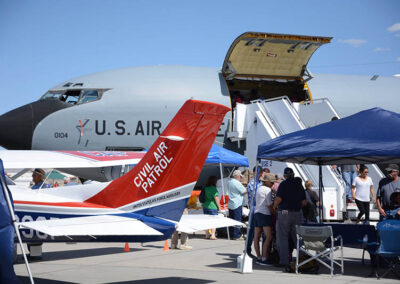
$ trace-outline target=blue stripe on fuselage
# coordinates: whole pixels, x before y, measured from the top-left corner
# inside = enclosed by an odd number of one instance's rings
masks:
[[[147,225],[160,232],[164,235],[160,236],[96,236],[96,239],[88,236],[72,237],[72,239],[65,237],[51,237],[36,231],[25,229],[21,230],[21,235],[24,242],[62,242],[71,241],[88,242],[92,241],[107,242],[148,242],[168,239],[175,230],[175,224],[164,219],[179,221],[189,198],[177,200],[170,203],[157,206],[135,212],[130,212],[119,214],[111,214],[113,215],[122,216],[140,220]],[[31,221],[80,217],[89,216],[91,215],[74,215],[58,214],[45,212],[41,213],[33,212],[25,212],[15,211],[19,222]]]

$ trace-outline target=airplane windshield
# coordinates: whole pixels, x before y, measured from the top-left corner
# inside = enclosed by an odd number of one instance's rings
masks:
[[[59,91],[49,91],[40,98],[39,100],[59,100],[73,105],[86,103],[98,100],[101,98],[101,93],[103,93],[98,91],[100,90],[61,90]]]
[[[64,92],[56,92],[50,91],[48,92],[41,97],[40,100],[58,99],[60,99],[61,95],[62,96]]]
[[[81,96],[79,100],[79,103],[84,103],[93,101],[98,99],[99,95],[97,90],[83,90]]]

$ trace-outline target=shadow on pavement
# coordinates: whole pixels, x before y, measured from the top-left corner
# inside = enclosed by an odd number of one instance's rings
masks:
[[[108,248],[102,248],[82,249],[72,250],[60,251],[44,252],[41,259],[35,260],[29,260],[28,259],[29,263],[50,261],[57,260],[63,260],[70,259],[87,257],[100,256],[115,254],[124,253],[130,253],[128,252],[124,252],[124,247],[110,247]],[[24,263],[23,256],[19,254],[16,264],[20,264]],[[136,248],[136,247],[131,250],[131,252],[135,252],[139,251],[146,250],[146,248]]]
[[[348,276],[352,276],[366,278],[376,278],[375,270],[372,266],[368,257],[366,257],[364,266],[362,263],[360,258],[345,258],[344,263],[344,275]],[[240,254],[228,254],[218,253],[215,255],[225,256],[226,262],[217,264],[208,265],[208,267],[221,268],[226,268],[235,269],[237,266],[237,258]],[[281,272],[283,268],[272,266],[262,266],[255,263],[255,259],[252,266],[253,270],[261,270]],[[330,276],[330,270],[319,263],[319,269],[318,273],[305,273],[308,275],[319,275]],[[384,278],[393,279],[397,279],[395,274],[390,273]],[[337,267],[335,267],[334,275],[340,275],[340,269]],[[385,268],[380,268],[379,271],[381,275],[385,270]],[[337,258],[334,259],[337,260]]]
[[[164,284],[175,283],[179,282],[180,283],[201,284],[206,283],[213,283],[216,281],[205,279],[186,278],[184,277],[166,277],[162,278],[157,278],[142,280],[125,281],[119,282],[111,282],[109,283],[118,284],[127,284],[132,283],[136,284],[141,283],[162,283]]]
[[[47,279],[39,278],[34,277],[34,280],[35,284],[48,284],[52,283],[53,284],[65,284],[76,283],[74,282],[70,282]],[[18,277],[22,284],[30,284],[30,278],[27,276],[20,276]]]

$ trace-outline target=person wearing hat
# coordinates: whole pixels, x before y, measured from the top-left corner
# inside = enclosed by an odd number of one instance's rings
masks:
[[[272,263],[268,261],[268,254],[269,248],[272,238],[272,223],[271,214],[273,202],[272,201],[271,188],[276,180],[275,175],[270,173],[266,173],[259,179],[262,181],[262,185],[257,189],[255,197],[256,201],[254,213],[254,225],[255,229],[254,238],[254,247],[256,252],[257,258],[256,264],[264,265],[271,265]],[[261,257],[260,254],[260,248],[259,244],[262,231],[264,232],[266,239],[263,243]]]
[[[44,183],[45,177],[45,172],[43,169],[37,168],[33,170],[32,176],[33,186],[30,188],[34,190],[42,188],[50,188],[51,186],[50,184],[46,184]]]
[[[277,235],[276,237],[280,261],[278,266],[287,267],[289,264],[289,240],[290,238],[295,244],[297,240],[296,233],[296,225],[301,225],[302,219],[302,213],[301,208],[307,204],[306,199],[305,191],[301,183],[297,182],[294,176],[294,171],[290,168],[284,168],[284,176],[285,180],[280,183],[273,206],[273,210],[277,210],[277,223],[276,227]]]
[[[399,166],[395,164],[390,164],[386,169],[388,176],[384,178],[379,182],[379,186],[377,192],[377,205],[381,218],[387,217],[387,211],[392,210],[393,204],[392,206],[391,198],[392,194],[397,193],[395,192],[400,192]]]
[[[241,222],[242,216],[242,207],[244,199],[244,196],[247,192],[246,188],[242,184],[240,181],[242,177],[240,170],[234,170],[232,177],[228,183],[228,189],[229,199],[228,206],[229,214],[229,218],[236,220]],[[237,240],[243,240],[240,231],[240,227],[229,227],[229,233],[232,239]]]
[[[256,199],[255,197],[253,198],[254,191],[263,185],[261,179],[265,173],[269,173],[269,169],[267,168],[261,168],[257,179],[256,176],[257,167],[255,166],[253,169],[253,177],[247,186],[248,203],[248,207],[250,210],[251,215],[249,220],[249,224],[250,226],[248,232],[246,242],[247,240],[247,253],[250,257],[254,258],[256,257],[252,255],[252,247],[254,236],[254,212],[253,207],[255,207],[256,203]]]

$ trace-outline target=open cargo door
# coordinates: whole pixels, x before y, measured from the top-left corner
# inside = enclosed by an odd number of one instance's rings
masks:
[[[224,77],[228,80],[237,77],[251,78],[258,77],[295,79],[301,79],[306,73],[306,67],[309,60],[313,53],[322,45],[330,42],[332,38],[328,37],[310,36],[292,35],[265,33],[248,32],[239,36],[232,44],[228,51],[223,64],[222,72]]]
[[[307,65],[313,53],[322,45],[331,41],[331,37],[309,36],[248,32],[237,37],[230,47],[226,55],[221,72],[221,77],[225,79],[226,86],[229,91],[232,109],[232,119],[231,130],[234,130],[233,124],[238,118],[236,106],[238,103],[247,104],[259,100],[271,100],[282,97],[288,97],[291,103],[300,102],[313,99],[309,90],[306,82],[313,77],[307,73]]]

